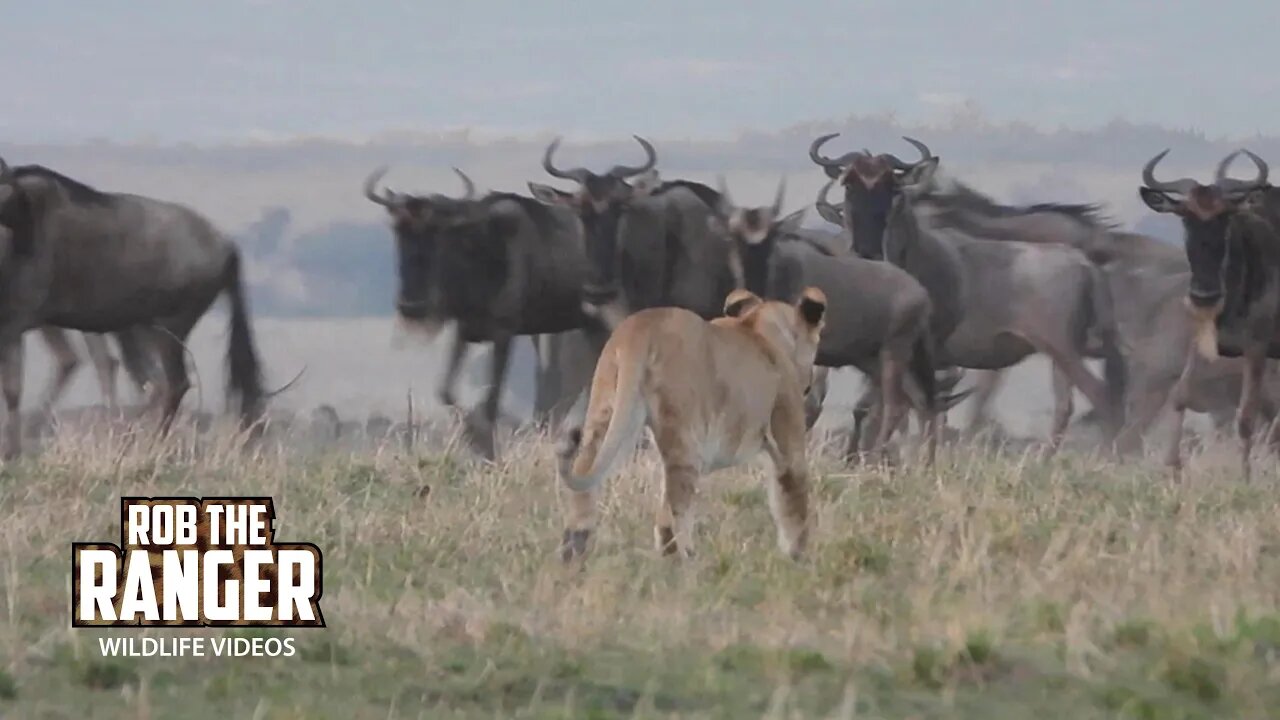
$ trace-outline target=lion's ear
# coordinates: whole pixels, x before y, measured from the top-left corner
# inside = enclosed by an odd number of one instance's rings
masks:
[[[812,327],[819,326],[823,322],[827,307],[827,300],[824,292],[818,287],[811,286],[805,288],[796,304],[799,313],[806,323]]]
[[[744,289],[736,289],[727,296],[724,305],[724,315],[728,317],[739,317],[748,310],[761,304],[762,300],[756,294]]]

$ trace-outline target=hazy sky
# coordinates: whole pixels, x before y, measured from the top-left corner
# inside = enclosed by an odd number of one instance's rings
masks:
[[[577,136],[646,133],[661,138],[723,136],[741,129],[775,129],[796,122],[891,110],[908,120],[945,118],[964,99],[972,99],[995,121],[1018,119],[1049,127],[1095,125],[1116,117],[1234,135],[1280,131],[1280,75],[1272,67],[1280,3],[1261,0],[1202,2],[1127,0],[962,0],[906,2],[694,0],[476,1],[224,0],[214,3],[137,0],[113,3],[96,0],[0,1],[0,85],[6,93],[0,131],[6,141],[131,140],[208,140],[317,133],[357,138],[392,129],[432,130],[467,126],[502,131],[555,131]]]

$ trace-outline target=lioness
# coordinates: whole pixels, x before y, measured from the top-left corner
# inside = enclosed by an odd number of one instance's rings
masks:
[[[585,553],[587,540],[594,525],[599,485],[619,461],[633,449],[646,423],[651,430],[664,463],[663,499],[655,522],[655,541],[663,554],[691,553],[691,503],[699,475],[741,464],[767,450],[777,472],[767,491],[781,550],[795,559],[804,550],[808,534],[808,486],[803,402],[824,322],[827,298],[819,288],[807,287],[794,305],[763,299],[741,288],[727,295],[723,316],[708,322],[689,310],[671,307],[645,309],[624,319],[605,344],[594,374],[581,448],[565,481],[572,491],[562,551],[564,561]]]

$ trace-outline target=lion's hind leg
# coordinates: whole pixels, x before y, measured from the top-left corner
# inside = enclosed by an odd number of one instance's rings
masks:
[[[693,527],[692,505],[696,492],[696,484],[699,473],[693,465],[683,461],[664,463],[664,483],[662,497],[655,523],[655,545],[663,555],[680,554],[690,558],[693,553],[692,531]]]

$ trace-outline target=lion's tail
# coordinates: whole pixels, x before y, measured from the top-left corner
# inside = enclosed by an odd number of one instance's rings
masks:
[[[593,380],[580,454],[575,460],[573,469],[566,479],[566,483],[572,491],[585,492],[595,488],[610,474],[623,454],[636,446],[647,419],[647,411],[640,392],[649,349],[646,338],[638,352],[615,352],[612,358],[601,357],[599,371]],[[612,395],[607,391],[606,382],[615,378]],[[606,361],[613,367],[604,367]]]

